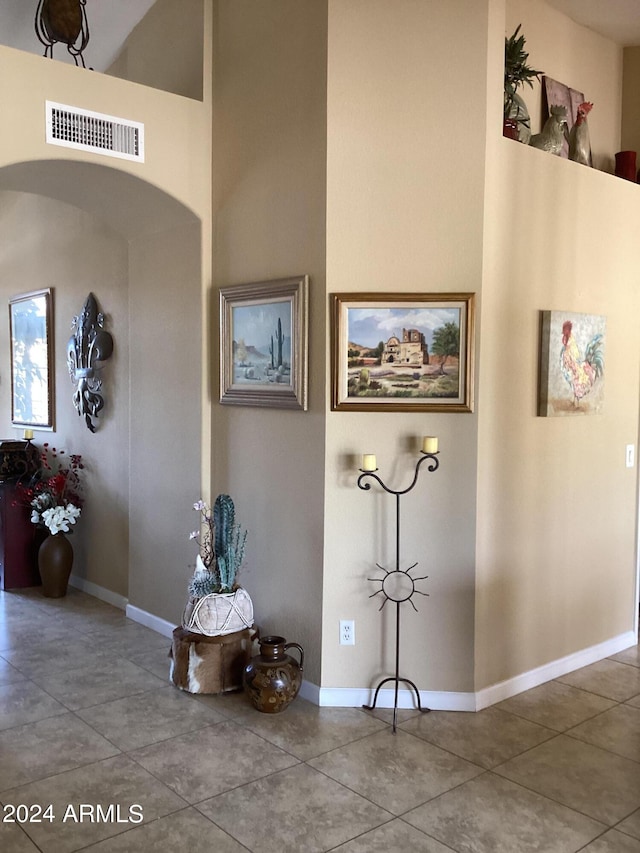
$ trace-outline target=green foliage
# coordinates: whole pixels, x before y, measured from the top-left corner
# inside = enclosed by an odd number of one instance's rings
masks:
[[[205,573],[197,574],[192,577],[189,583],[188,588],[189,593],[195,597],[199,598],[220,591],[216,576],[214,572],[208,571]]]
[[[585,361],[593,367],[598,378],[602,377],[604,373],[604,355],[602,351],[602,334],[596,334],[587,346],[585,354]]]
[[[277,356],[276,367],[281,367],[283,364],[283,347],[284,335],[282,331],[282,326],[280,317],[278,318],[276,334],[277,352]]]
[[[543,72],[532,68],[526,64],[529,55],[525,48],[526,37],[519,33],[522,24],[519,24],[511,37],[505,39],[504,95],[504,118],[510,117],[515,98],[518,88],[525,84],[533,87],[533,79],[538,80]]]
[[[449,322],[434,331],[431,349],[432,353],[441,358],[441,362],[444,363],[447,357],[459,355],[460,349],[460,331],[458,325],[453,322]]]
[[[235,520],[235,509],[233,501],[229,495],[221,494],[216,499],[213,509],[214,539],[214,552],[217,557],[226,554],[229,549]]]
[[[205,571],[196,571],[189,585],[190,592],[194,595],[200,596],[216,592],[231,592],[235,587],[237,574],[242,564],[244,557],[247,533],[235,521],[235,509],[233,501],[229,495],[222,494],[217,497],[212,510],[202,501],[198,501],[193,507],[201,513],[202,524],[200,533],[196,531],[190,535],[192,539],[196,538],[200,545],[200,555]]]
[[[219,585],[222,591],[229,591],[234,587],[236,575],[243,561],[247,534],[235,522],[235,510],[233,501],[229,495],[221,494],[216,499],[213,510],[215,567],[214,572],[218,575]]]
[[[217,557],[217,567],[220,578],[220,585],[223,591],[231,591],[235,584],[236,575],[243,561],[246,542],[247,532],[242,530],[239,526],[234,524],[232,530],[232,536],[227,551]]]
[[[458,385],[458,376],[443,375],[438,377],[437,381],[433,383],[429,390],[429,397],[441,397],[445,398],[457,396],[459,390]]]

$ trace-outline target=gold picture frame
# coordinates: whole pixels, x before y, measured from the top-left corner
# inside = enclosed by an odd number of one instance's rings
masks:
[[[474,337],[474,293],[339,293],[331,295],[332,369],[332,411],[390,411],[473,412]]]
[[[307,410],[308,356],[308,275],[220,288],[220,403],[225,404]]]

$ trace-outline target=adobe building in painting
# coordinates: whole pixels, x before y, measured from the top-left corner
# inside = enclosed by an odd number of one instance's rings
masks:
[[[381,356],[381,364],[398,364],[414,366],[419,366],[429,364],[428,347],[423,333],[416,329],[402,329],[402,341],[396,336],[389,337]]]

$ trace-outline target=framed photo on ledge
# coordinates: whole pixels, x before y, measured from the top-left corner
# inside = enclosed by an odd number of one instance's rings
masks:
[[[308,275],[220,288],[220,403],[226,404],[307,410],[308,310]]]
[[[340,411],[396,411],[471,412],[473,408],[473,367],[474,293],[431,293],[427,294],[391,293],[340,293],[331,295],[332,351],[332,409]]]

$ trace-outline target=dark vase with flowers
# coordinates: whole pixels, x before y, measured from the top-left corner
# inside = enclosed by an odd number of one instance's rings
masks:
[[[64,597],[67,593],[68,583],[72,568],[74,556],[73,547],[63,531],[47,536],[42,543],[38,552],[38,567],[42,583],[42,593],[45,597],[54,598]]]
[[[81,490],[81,473],[84,468],[80,455],[70,455],[45,443],[41,455],[41,467],[28,486],[23,486],[21,490],[23,504],[31,508],[31,521],[45,536],[38,551],[38,567],[42,583],[42,590],[45,597],[57,598],[65,596],[73,563],[73,547],[65,534],[70,533],[81,513],[82,501]]]

